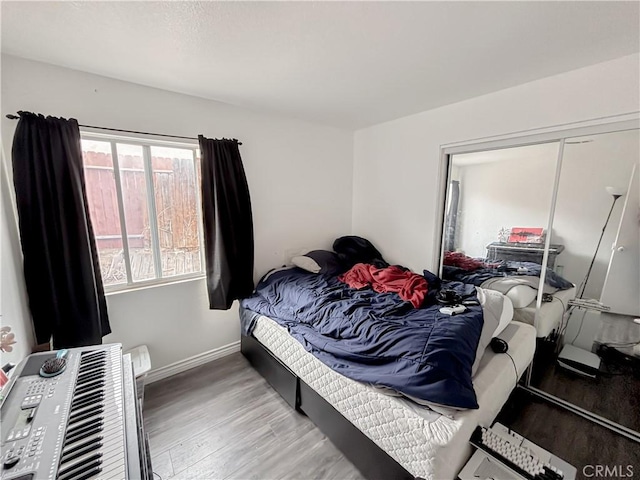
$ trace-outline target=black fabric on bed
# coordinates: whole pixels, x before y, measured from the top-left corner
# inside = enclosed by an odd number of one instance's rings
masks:
[[[356,236],[344,236],[335,240],[332,248],[338,255],[346,270],[358,263],[362,263],[371,264],[378,268],[385,268],[389,266],[375,246],[369,240]]]

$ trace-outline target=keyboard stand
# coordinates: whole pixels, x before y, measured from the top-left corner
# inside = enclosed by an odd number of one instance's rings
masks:
[[[459,480],[482,480],[486,479],[501,480],[526,480],[526,478],[513,470],[492,455],[480,449],[476,449],[473,455],[458,475]],[[577,471],[575,467],[514,432],[510,431],[504,426],[496,422],[490,430],[505,436],[510,436],[517,440],[521,441],[521,445],[530,449],[541,459],[545,459],[548,463],[561,470],[564,475],[564,480],[576,480]]]

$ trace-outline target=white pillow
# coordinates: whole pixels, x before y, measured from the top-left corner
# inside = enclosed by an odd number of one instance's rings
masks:
[[[537,295],[537,290],[527,285],[518,285],[514,286],[507,291],[506,296],[511,300],[512,304],[512,308],[523,308],[531,304],[535,299]]]
[[[478,299],[482,307],[484,320],[483,326],[476,353],[475,360],[472,366],[472,377],[474,376],[479,366],[482,357],[492,338],[500,334],[512,320],[514,311],[510,299],[501,293],[494,290],[476,287]]]
[[[501,294],[494,291],[476,287],[477,295],[479,301],[482,308],[484,321],[475,356],[474,362],[472,366],[472,377],[474,376],[479,366],[481,358],[484,354],[486,348],[490,343],[494,332],[499,325],[500,321],[500,317],[502,310],[502,301],[500,297],[505,297]]]
[[[495,290],[509,297],[513,304],[514,308],[524,308],[531,304],[535,299],[537,295],[539,281],[539,277],[529,276],[515,276],[511,277],[498,277],[489,279],[482,283],[481,288]],[[558,289],[553,289],[547,293],[552,293]],[[546,294],[548,285],[545,285],[545,292]]]
[[[514,313],[514,307],[512,302],[509,296],[505,296],[504,299],[502,312],[498,326],[494,332],[492,337],[497,337],[509,324],[512,321]]]
[[[296,266],[302,269],[312,273],[320,273],[321,267],[313,258],[303,255],[299,255],[301,256],[296,256],[291,259],[291,262]]]

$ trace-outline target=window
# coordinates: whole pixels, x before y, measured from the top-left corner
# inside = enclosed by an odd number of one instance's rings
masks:
[[[82,149],[88,204],[98,251],[103,281],[107,291],[119,290],[134,286],[159,283],[203,275],[204,265],[197,160],[198,153],[195,145],[174,145],[137,139],[104,137],[82,134]]]

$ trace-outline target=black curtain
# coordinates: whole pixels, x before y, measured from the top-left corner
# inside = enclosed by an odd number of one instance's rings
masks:
[[[254,287],[253,280],[254,246],[251,204],[248,186],[237,141],[225,139],[219,140],[209,139],[200,135],[202,194],[207,281],[210,309],[228,310],[235,299],[243,298],[251,295]]]
[[[444,252],[455,250],[455,240],[457,228],[457,220],[459,205],[459,181],[453,179],[450,183],[450,205],[446,216],[445,229],[446,227],[445,236]]]
[[[15,132],[12,150],[13,173],[19,219],[20,236],[24,260],[24,274],[37,343],[44,343],[53,338],[54,349],[101,344],[103,336],[111,332],[95,243],[86,197],[79,128],[76,120],[48,117],[27,112],[19,112],[20,118]]]

